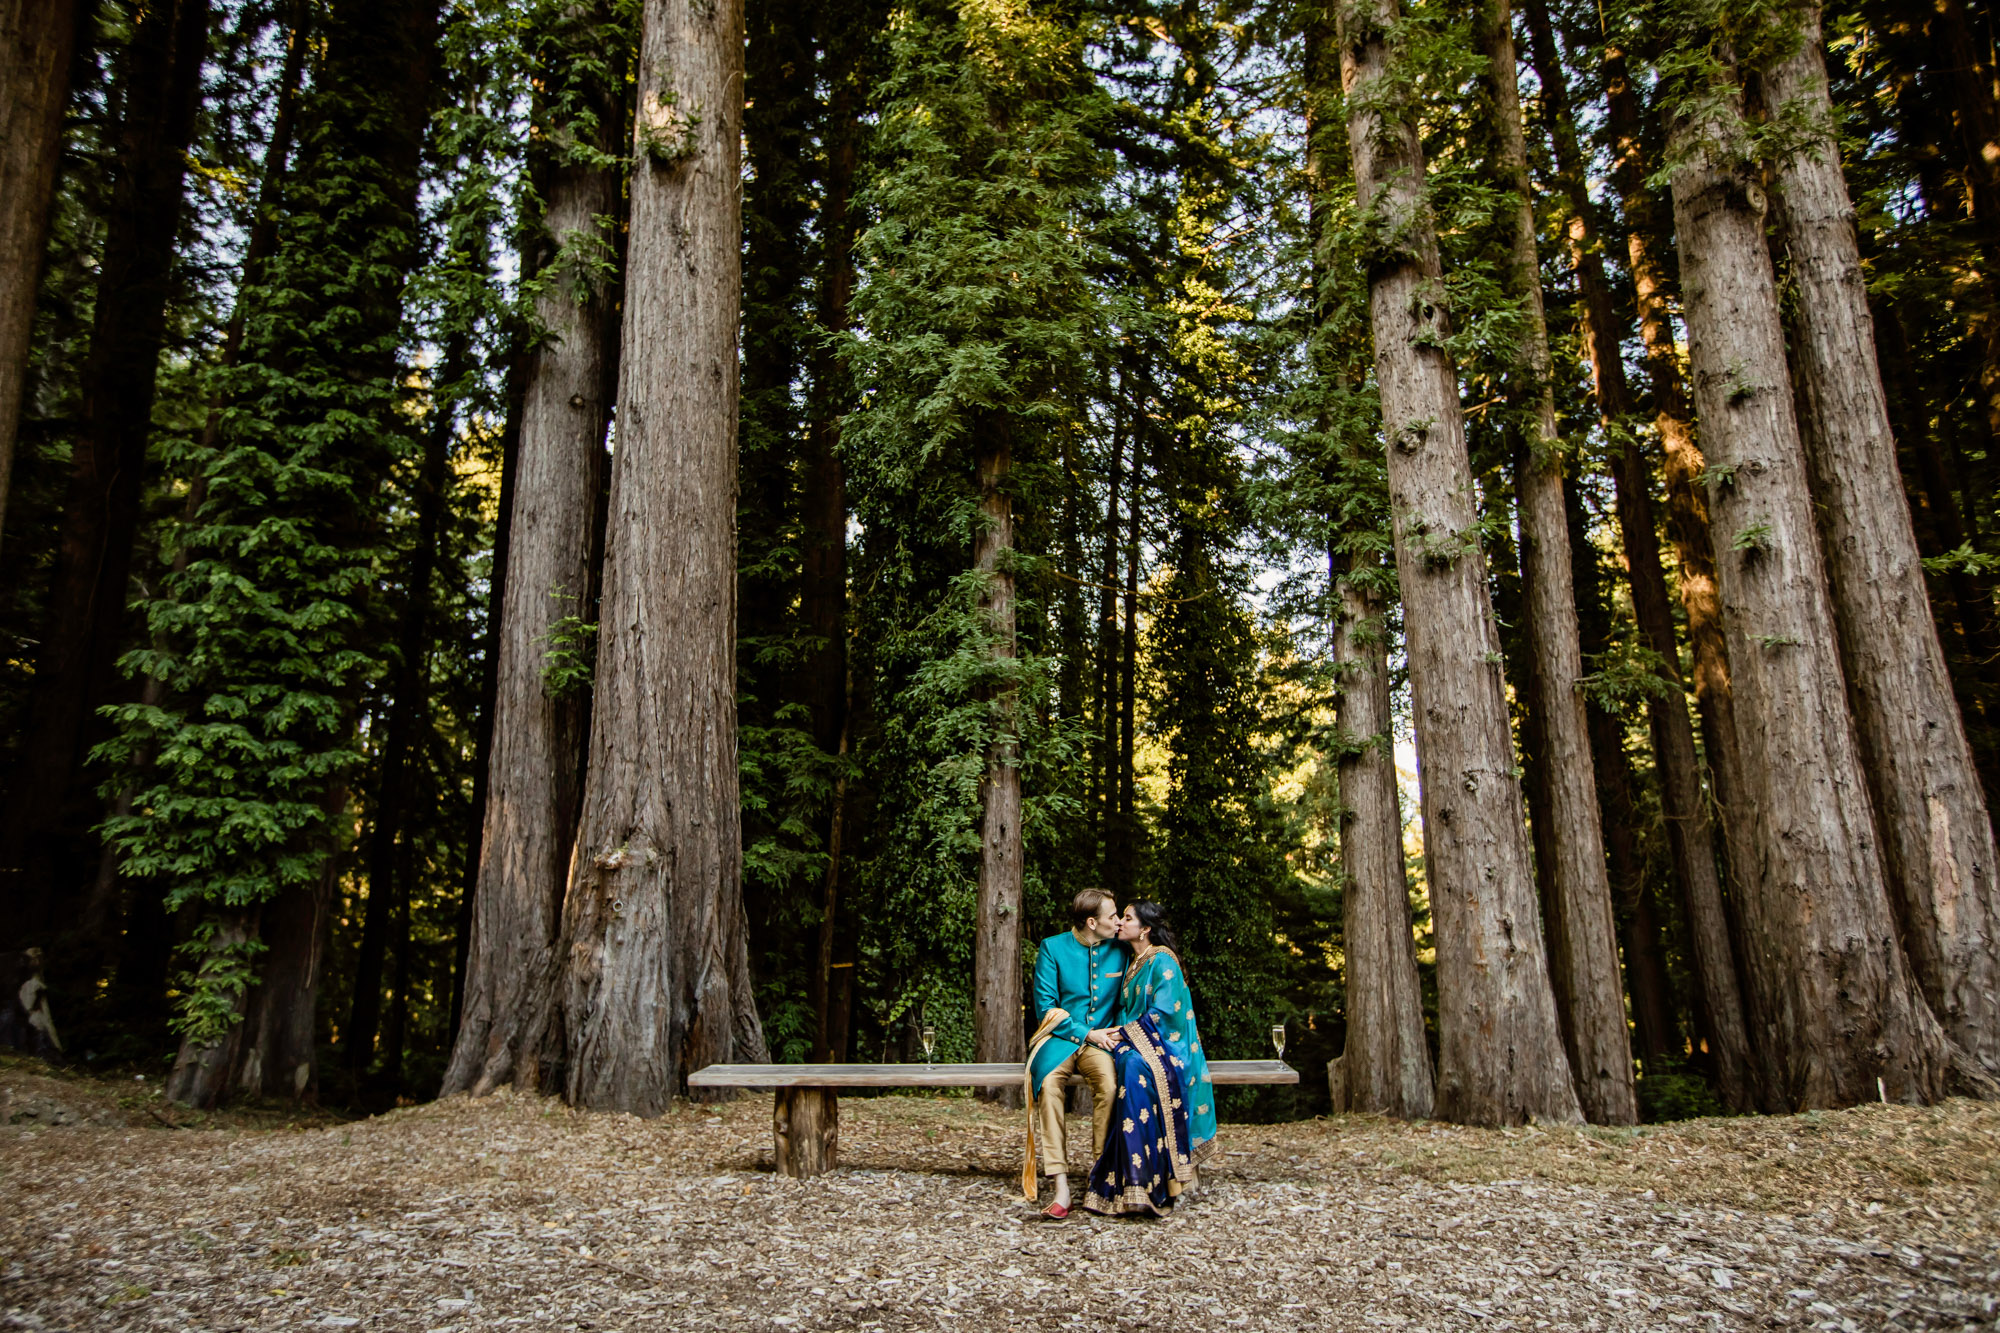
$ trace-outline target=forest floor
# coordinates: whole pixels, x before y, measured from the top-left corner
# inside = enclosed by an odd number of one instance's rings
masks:
[[[1043,1220],[1019,1197],[1020,1120],[960,1097],[848,1099],[841,1104],[842,1170],[801,1183],[771,1173],[771,1100],[679,1106],[658,1120],[574,1112],[532,1095],[441,1101],[353,1123],[247,1111],[203,1118],[163,1106],[151,1085],[79,1079],[28,1061],[0,1063],[0,1329],[698,1330],[719,1329],[1505,1329],[1994,1328],[2000,1303],[2000,1107],[1965,1103],[1607,1129],[1484,1131],[1352,1117],[1275,1125],[1228,1125],[1199,1192],[1164,1221]]]

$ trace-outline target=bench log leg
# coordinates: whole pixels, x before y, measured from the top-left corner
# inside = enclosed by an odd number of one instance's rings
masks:
[[[811,1177],[838,1166],[838,1096],[832,1088],[781,1088],[776,1091],[774,1115],[775,1169],[779,1174],[797,1178]]]

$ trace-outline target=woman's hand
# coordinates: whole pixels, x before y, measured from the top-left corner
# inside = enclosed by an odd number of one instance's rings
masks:
[[[1114,1050],[1119,1043],[1119,1029],[1113,1028],[1103,1028],[1090,1031],[1087,1038],[1090,1043],[1108,1051]]]

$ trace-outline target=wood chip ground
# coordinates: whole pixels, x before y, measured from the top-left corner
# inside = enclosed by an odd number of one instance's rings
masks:
[[[1224,1125],[1222,1151],[1198,1194],[1166,1221],[1041,1220],[1018,1195],[1019,1120],[962,1097],[848,1098],[841,1103],[843,1170],[803,1183],[770,1174],[770,1098],[677,1108],[658,1120],[575,1112],[530,1095],[434,1103],[351,1124],[254,1115],[195,1118],[162,1106],[142,1083],[126,1091],[11,1063],[0,1072],[0,1327],[41,1330],[394,1330],[1085,1329],[1993,1329],[2000,1309],[2000,1109],[1968,1103],[1610,1130],[1481,1131],[1353,1117],[1270,1126]]]

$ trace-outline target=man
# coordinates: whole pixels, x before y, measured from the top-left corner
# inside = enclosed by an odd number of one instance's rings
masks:
[[[1042,1019],[1028,1057],[1030,1151],[1028,1193],[1033,1198],[1033,1155],[1038,1147],[1041,1172],[1053,1180],[1055,1198],[1046,1215],[1065,1218],[1070,1210],[1064,1096],[1067,1077],[1080,1073],[1093,1093],[1091,1153],[1094,1157],[1106,1139],[1116,1087],[1115,1068],[1110,1051],[1117,1045],[1113,1020],[1118,1010],[1120,985],[1128,957],[1125,947],[1116,941],[1119,911],[1111,895],[1100,889],[1084,889],[1072,901],[1072,929],[1041,942],[1033,979],[1033,1002]]]

